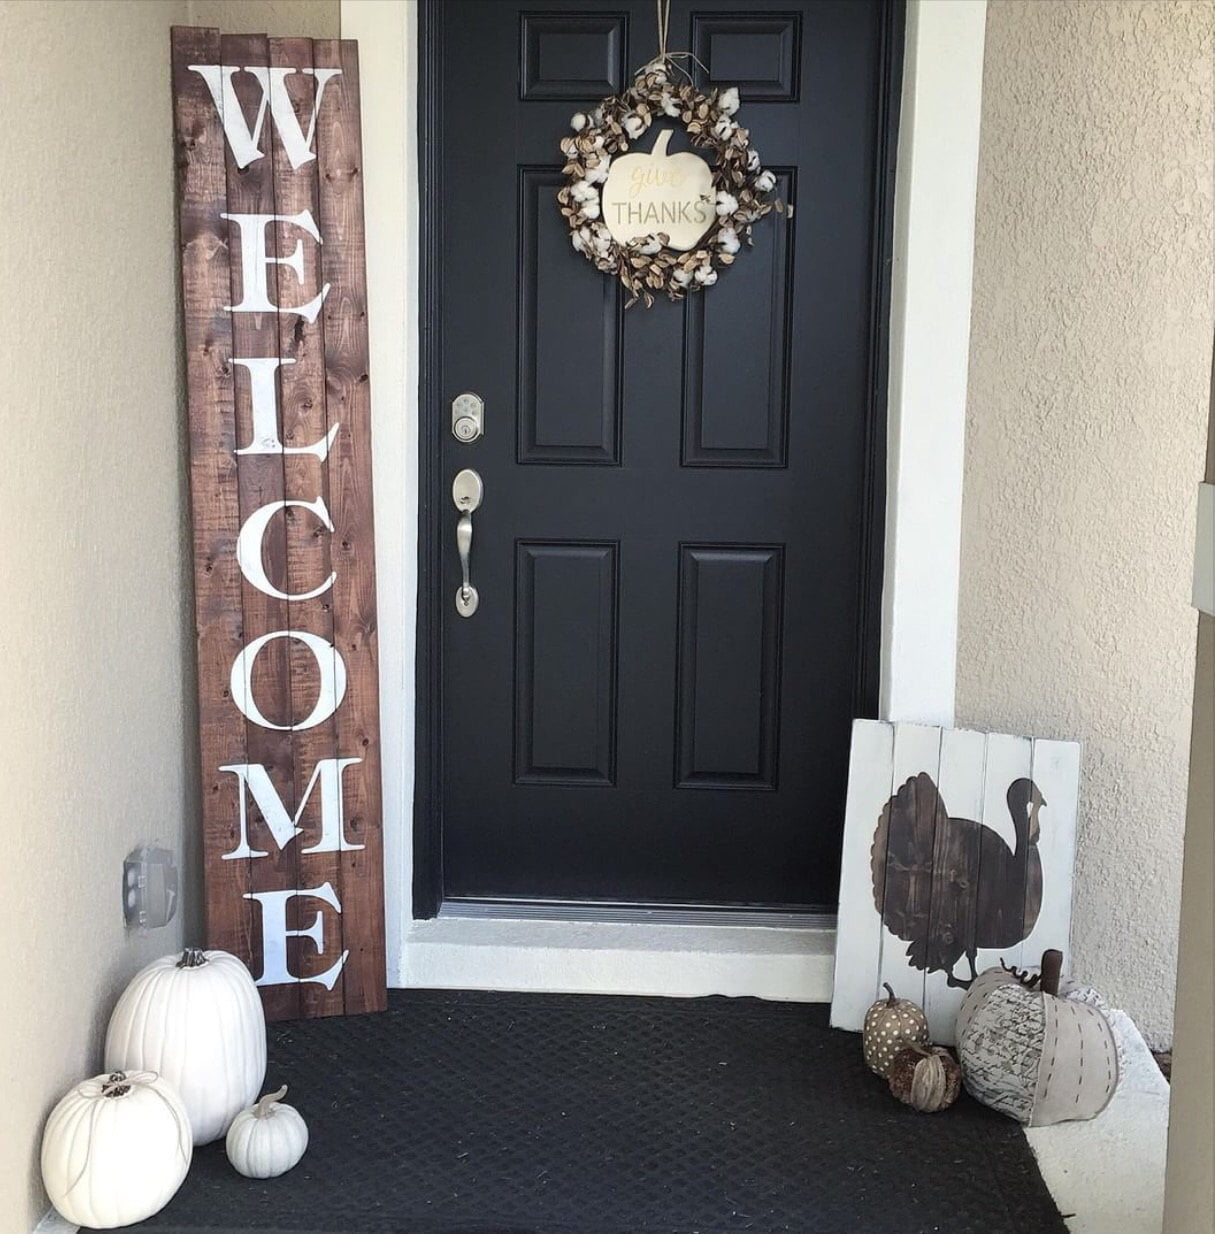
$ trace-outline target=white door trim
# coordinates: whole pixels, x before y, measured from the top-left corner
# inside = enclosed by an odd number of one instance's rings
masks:
[[[533,989],[570,988],[571,972],[581,973],[579,989],[750,993],[815,1001],[829,998],[831,932],[721,926],[720,931],[673,925],[413,921],[411,912],[418,432],[418,213],[416,0],[341,0],[342,36],[360,40],[379,607],[388,958],[390,983]],[[909,0],[895,206],[888,444],[888,483],[881,699],[883,718],[949,725],[953,721],[963,457],[974,228],[986,0]],[[800,960],[757,963],[790,945]]]

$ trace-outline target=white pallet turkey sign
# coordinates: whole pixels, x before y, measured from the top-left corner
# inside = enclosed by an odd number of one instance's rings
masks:
[[[860,1031],[866,1011],[888,982],[896,995],[923,1004],[934,1042],[953,1044],[956,1013],[975,973],[1000,963],[1035,968],[1044,949],[1069,947],[1080,752],[1078,743],[857,719],[853,727],[846,812],[831,1023],[836,1027]]]

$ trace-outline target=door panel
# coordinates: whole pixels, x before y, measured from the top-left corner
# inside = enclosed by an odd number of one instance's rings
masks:
[[[444,900],[586,902],[831,911],[836,900],[850,721],[876,706],[889,220],[902,6],[874,0],[797,0],[763,13],[723,0],[673,3],[668,46],[693,49],[717,83],[741,86],[741,115],[794,216],[773,214],[756,226],[753,243],[705,294],[626,310],[622,289],[572,250],[555,198],[570,114],[621,88],[657,47],[651,0],[601,4],[572,0],[450,0],[424,8],[423,228],[425,317],[419,728],[417,901],[425,914]],[[473,516],[472,577],[481,599],[474,617],[458,617],[453,599],[460,582],[450,478],[466,466],[483,476],[485,499]],[[485,436],[466,444],[451,436],[451,400],[468,389],[485,399]],[[677,128],[671,152],[691,147]]]

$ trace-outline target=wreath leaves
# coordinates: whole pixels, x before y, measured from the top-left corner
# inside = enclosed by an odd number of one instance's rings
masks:
[[[661,57],[642,67],[625,93],[604,98],[590,113],[577,113],[571,120],[572,133],[559,143],[566,160],[562,170],[568,181],[556,195],[570,230],[572,246],[601,271],[616,277],[631,294],[626,308],[640,301],[650,308],[657,293],[676,301],[717,281],[718,269],[731,266],[742,244],[752,245],[752,226],[772,210],[782,211],[782,203],[769,197],[777,182],[774,173],[764,169],[747,132],[734,118],[740,104],[737,87],[719,88],[702,95],[691,83],[677,84],[671,80],[672,61]],[[714,220],[693,251],[670,250],[668,234],[659,232],[618,244],[601,218],[600,191],[615,156],[625,153],[656,121],[672,120],[682,124],[692,145],[715,152],[712,174]]]

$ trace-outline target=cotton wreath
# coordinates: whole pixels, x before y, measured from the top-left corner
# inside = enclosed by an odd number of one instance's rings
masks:
[[[604,273],[615,275],[631,294],[626,308],[641,300],[650,308],[655,294],[665,292],[673,302],[717,282],[719,268],[731,266],[743,243],[750,245],[753,224],[782,203],[769,199],[777,181],[772,171],[764,169],[745,128],[734,119],[741,103],[736,86],[699,93],[690,81],[679,85],[672,80],[672,70],[681,72],[668,56],[661,56],[642,67],[625,93],[604,98],[590,113],[576,113],[571,120],[572,135],[561,139],[567,182],[556,195],[569,227],[572,247]],[[683,124],[692,145],[714,151],[717,162],[711,167],[714,217],[695,248],[685,252],[669,249],[669,234],[657,232],[619,244],[602,219],[600,194],[614,157],[624,153],[647,132],[654,120],[673,119]]]

